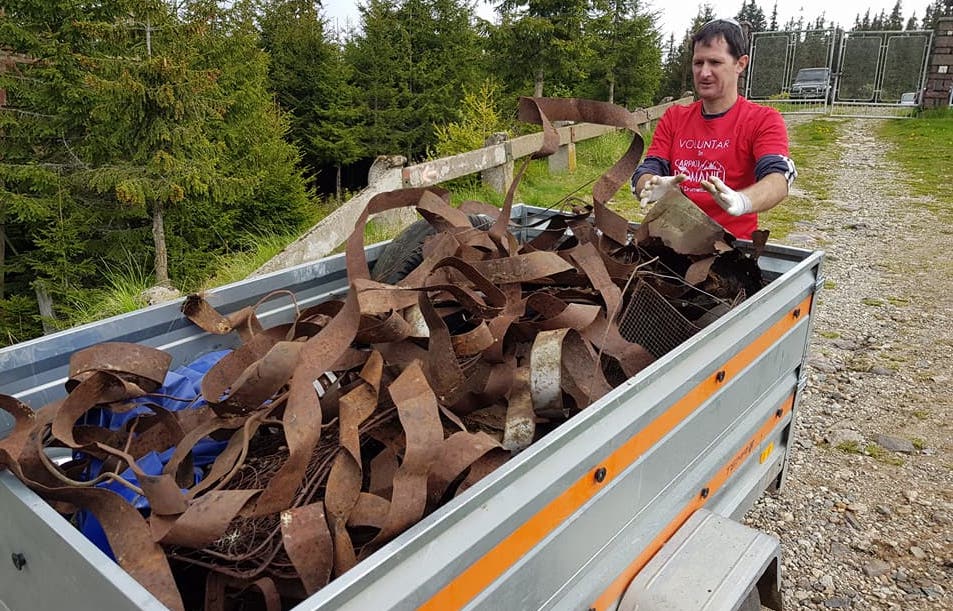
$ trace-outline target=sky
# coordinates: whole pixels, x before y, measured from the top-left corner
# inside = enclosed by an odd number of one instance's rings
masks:
[[[827,23],[831,21],[846,29],[851,27],[857,14],[862,13],[869,7],[872,16],[884,11],[888,16],[897,0],[866,0],[862,3],[842,0],[833,2],[829,0],[778,0],[778,20],[779,26],[803,13],[805,21],[812,21],[824,12]],[[676,41],[680,40],[697,12],[701,0],[647,0],[647,5],[658,12],[660,16],[659,24],[665,41],[670,34],[674,34]],[[335,21],[344,29],[349,20],[353,26],[359,25],[359,13],[356,6],[364,0],[323,0],[325,14],[334,25]],[[717,17],[727,17],[737,15],[744,0],[709,0]],[[922,18],[930,0],[907,0],[901,2],[904,24],[914,11],[918,19]],[[492,21],[494,14],[490,3],[478,0],[478,15]],[[774,0],[757,0],[768,20],[774,5]]]

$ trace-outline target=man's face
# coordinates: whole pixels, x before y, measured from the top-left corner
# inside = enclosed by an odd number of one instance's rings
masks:
[[[746,66],[748,61],[748,56],[744,55],[736,60],[729,51],[729,46],[723,37],[718,36],[707,44],[700,42],[695,44],[693,56],[693,79],[697,94],[701,99],[710,101],[717,100],[733,95],[737,92],[737,87],[739,76]]]

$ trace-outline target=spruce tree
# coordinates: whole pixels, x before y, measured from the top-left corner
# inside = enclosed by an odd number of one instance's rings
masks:
[[[365,154],[360,139],[360,116],[356,102],[357,93],[350,82],[352,69],[344,60],[342,50],[333,38],[317,4],[310,0],[271,0],[264,5],[260,22],[262,41],[271,59],[269,70],[270,87],[282,109],[291,114],[290,138],[300,147],[307,172],[314,178],[328,169],[335,173],[335,195],[341,197],[341,167],[359,160]]]
[[[593,73],[601,77],[595,84],[596,90],[588,93],[588,97],[596,97],[630,107],[647,106],[655,100],[661,74],[660,34],[655,23],[657,18],[655,14],[643,11],[638,0],[603,0],[594,3],[594,16],[589,22],[588,29],[595,53]]]

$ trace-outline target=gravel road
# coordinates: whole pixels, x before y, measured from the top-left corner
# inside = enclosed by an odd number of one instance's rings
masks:
[[[779,495],[762,497],[747,515],[747,523],[781,538],[784,604],[787,609],[953,609],[953,448],[949,418],[953,411],[953,228],[942,223],[917,200],[904,193],[903,179],[886,158],[884,145],[876,139],[876,119],[857,119],[838,122],[838,176],[829,201],[823,201],[816,219],[803,223],[785,241],[791,244],[825,250],[825,288],[820,292],[811,350],[808,385],[799,405],[791,469],[787,484]]]

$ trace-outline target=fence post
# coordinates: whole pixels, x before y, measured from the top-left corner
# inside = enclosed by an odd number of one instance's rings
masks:
[[[391,191],[403,188],[403,169],[407,159],[401,155],[378,156],[369,170],[368,177],[368,185],[367,189],[379,193]],[[387,232],[396,233],[417,219],[416,212],[410,208],[397,208],[376,214],[372,218],[385,227]]]
[[[505,144],[506,154],[506,161],[501,165],[489,168],[481,172],[481,177],[483,184],[492,189],[498,193],[506,193],[513,181],[514,169],[514,164],[511,147],[508,144],[508,134],[505,132],[495,132],[485,140],[485,146],[491,146]]]
[[[548,157],[548,166],[550,173],[574,172],[576,168],[576,151],[575,143],[571,137],[563,139],[567,142],[559,146],[556,152]],[[565,121],[553,121],[553,124],[557,129],[570,126],[573,122]]]

